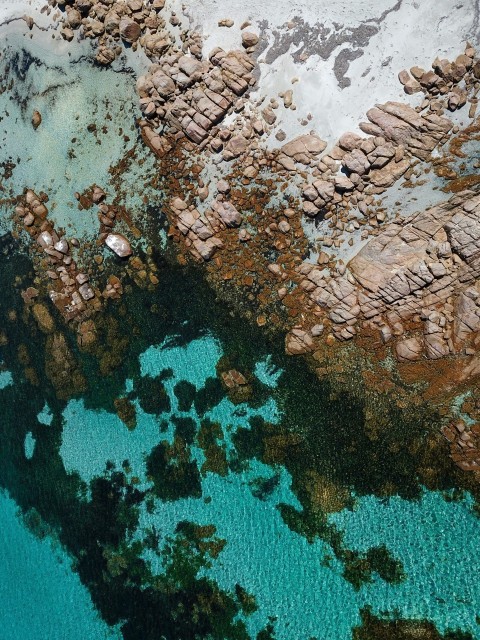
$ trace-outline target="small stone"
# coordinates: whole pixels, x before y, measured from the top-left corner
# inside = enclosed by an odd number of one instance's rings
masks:
[[[338,142],[338,146],[346,151],[352,151],[359,146],[362,141],[362,137],[357,134],[352,132],[345,132],[340,138]]]
[[[59,241],[54,244],[54,249],[59,252],[63,254],[67,254],[69,250],[69,246],[67,241],[65,238],[61,238]]]
[[[79,287],[79,292],[84,300],[89,300],[93,298],[95,296],[94,292],[90,286],[86,283]]]
[[[287,233],[291,228],[290,224],[285,220],[283,220],[278,223],[278,229],[283,233]]]
[[[313,326],[311,330],[311,334],[313,337],[317,337],[321,335],[323,333],[324,329],[324,325],[322,324],[317,324]]]
[[[96,186],[95,187],[92,196],[92,201],[96,204],[97,204],[102,201],[105,197],[105,192],[100,187]]]
[[[268,125],[272,125],[276,122],[277,117],[272,108],[269,106],[262,110],[262,116],[265,121]]]
[[[74,33],[72,29],[68,27],[64,26],[61,31],[61,34],[62,38],[68,42],[72,41],[74,37]]]
[[[47,231],[42,231],[37,238],[37,242],[42,248],[53,247],[54,242],[53,241],[52,235]]]
[[[414,361],[420,359],[422,355],[423,349],[423,345],[419,338],[415,337],[410,337],[412,338],[407,338],[397,343],[396,348],[397,358],[401,361]]]
[[[32,116],[32,125],[35,130],[39,127],[42,121],[42,117],[39,111],[38,110],[34,110]]]
[[[354,184],[350,179],[345,176],[339,175],[334,177],[334,182],[335,186],[338,190],[342,191],[346,191],[353,190],[355,185]]]
[[[77,281],[79,285],[82,285],[89,281],[89,277],[88,275],[83,273],[79,273],[76,277],[76,281]]]
[[[219,193],[225,194],[229,192],[230,190],[230,185],[226,181],[222,179],[217,184],[217,189]]]
[[[242,44],[244,48],[248,48],[256,46],[259,40],[259,36],[256,34],[252,32],[251,32],[246,31],[242,32]]]
[[[406,85],[411,79],[410,75],[407,70],[403,70],[399,72],[398,77],[399,80],[402,85]]]

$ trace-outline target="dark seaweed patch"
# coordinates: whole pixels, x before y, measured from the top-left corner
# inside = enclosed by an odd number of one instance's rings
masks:
[[[374,616],[369,607],[366,607],[361,610],[362,625],[353,629],[353,640],[462,640],[474,640],[472,634],[456,630],[448,630],[443,636],[431,622],[422,620],[407,620],[401,619],[387,620]]]

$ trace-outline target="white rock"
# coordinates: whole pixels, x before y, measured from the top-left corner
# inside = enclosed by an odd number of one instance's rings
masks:
[[[131,255],[132,251],[131,246],[129,242],[123,235],[119,234],[108,234],[105,240],[105,244],[115,253],[120,257],[127,257]]]

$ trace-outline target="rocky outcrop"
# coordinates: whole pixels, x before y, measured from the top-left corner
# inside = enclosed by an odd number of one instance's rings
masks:
[[[155,0],[148,2],[141,0],[98,2],[81,0],[53,0],[49,4],[56,5],[65,11],[61,33],[64,40],[71,41],[75,36],[75,32],[81,28],[83,37],[97,39],[97,47],[96,60],[99,64],[106,65],[111,64],[122,51],[121,42],[134,48],[140,44],[152,58],[163,53],[172,43],[172,39],[169,33],[165,28],[166,24],[160,13],[164,6],[164,0]]]
[[[211,207],[207,209],[203,215],[192,205],[188,206],[186,202],[178,197],[171,200],[170,209],[174,217],[176,227],[184,237],[184,242],[196,259],[209,260],[219,248],[223,248],[223,243],[219,235],[222,230],[241,226],[242,220],[242,215],[231,202],[220,197],[211,203]]]
[[[480,231],[475,190],[466,192],[429,210],[389,222],[389,212],[378,208],[376,198],[396,184],[408,183],[416,174],[419,162],[431,163],[455,130],[453,122],[445,114],[445,109],[456,110],[465,105],[478,85],[480,73],[473,48],[469,46],[454,62],[436,60],[429,71],[415,67],[398,75],[407,93],[424,92],[426,100],[416,108],[394,101],[376,105],[367,112],[367,121],[360,124],[361,135],[347,131],[331,148],[314,132],[285,141],[285,132],[275,131],[275,139],[283,144],[270,151],[262,142],[278,123],[278,100],[247,105],[249,89],[255,85],[255,61],[250,55],[260,38],[244,29],[240,48],[228,52],[218,47],[204,57],[199,34],[183,32],[181,45],[170,36],[161,13],[164,2],[111,2],[103,13],[94,2],[84,6],[80,0],[67,0],[68,28],[98,39],[100,56],[107,61],[119,42],[142,47],[152,63],[146,74],[138,79],[137,88],[143,118],[139,122],[143,139],[159,158],[167,158],[180,146],[199,160],[197,177],[206,168],[205,157],[213,170],[215,190],[205,171],[196,188],[188,186],[188,198],[177,184],[167,210],[172,227],[170,233],[195,259],[221,265],[223,258],[215,253],[242,245],[247,256],[258,232],[272,238],[272,251],[281,257],[267,266],[270,273],[296,285],[279,286],[278,295],[294,318],[292,297],[298,295],[323,331],[317,333],[300,323],[289,332],[286,344],[288,353],[305,353],[315,349],[316,340],[345,341],[374,330],[400,361],[432,360],[474,350],[479,329],[477,307],[478,250]],[[237,187],[255,182],[263,169],[272,172],[271,188],[280,177],[289,182],[288,205],[283,207],[286,217],[254,229],[244,222],[245,199],[238,199]],[[298,195],[304,215],[328,222],[325,233],[316,237],[317,263],[296,261],[293,274],[283,267],[288,249],[302,234],[292,223]],[[114,243],[115,234],[108,206],[102,212],[102,241],[128,255],[130,245]],[[347,238],[350,246],[360,241],[366,243],[348,264],[335,260],[335,252]],[[280,93],[284,108],[294,108],[292,88]],[[52,250],[46,237],[42,238],[44,252]],[[170,23],[177,27],[180,21],[172,14]]]
[[[383,137],[387,140],[397,144],[402,144],[405,149],[413,156],[426,160],[434,149],[445,137],[453,126],[449,119],[433,114],[422,115],[407,105],[395,102],[387,102],[386,104],[375,107],[367,112],[369,122],[360,124],[361,130],[370,135]]]
[[[453,126],[450,121],[435,114],[421,114],[407,105],[394,102],[388,102],[367,111],[369,122],[360,124],[360,128],[370,136],[365,138],[353,133],[344,134],[333,149],[316,163],[316,176],[312,175],[312,181],[304,185],[302,190],[304,214],[312,217],[329,212],[336,215],[339,209],[346,213],[356,203],[364,211],[370,194],[380,195],[406,174],[415,158],[426,160],[438,145],[445,140]],[[294,148],[295,140],[282,148],[278,161],[288,170],[295,171],[295,164],[284,152],[285,148]],[[312,157],[308,158],[303,154],[304,164],[311,164]],[[297,160],[303,155],[298,151]],[[320,151],[326,148],[319,146]]]
[[[422,92],[431,101],[435,111],[446,109],[454,111],[464,106],[468,98],[468,93],[478,76],[478,68],[474,62],[475,50],[468,42],[465,51],[453,61],[436,58],[432,65],[432,70],[425,70],[417,66],[412,67],[409,72],[405,70],[400,71],[398,76],[407,94]]]
[[[424,357],[435,359],[462,352],[469,354],[480,339],[480,223],[480,195],[475,191],[466,191],[431,209],[411,216],[404,221],[387,224],[382,232],[370,240],[348,264],[344,274],[330,277],[313,265],[304,264],[299,268],[313,287],[306,286],[312,299],[325,313],[332,326],[332,333],[338,340],[348,340],[368,326],[379,331],[383,342],[396,342],[395,353],[400,361],[417,360]]]
[[[450,456],[458,467],[465,471],[480,471],[480,426],[478,423],[468,426],[463,419],[458,419],[443,427],[442,432],[447,441],[450,443]]]
[[[137,87],[140,97],[140,105],[146,120],[141,125],[150,130],[160,128],[172,134],[180,132],[197,145],[205,144],[219,133],[217,127],[239,99],[254,82],[251,72],[254,66],[253,62],[245,52],[239,50],[226,52],[218,48],[211,52],[208,60],[200,60],[177,51],[171,51],[160,60],[160,64],[151,65],[148,75],[138,78]],[[233,159],[247,151],[247,142],[242,136],[229,140],[224,155],[225,159]],[[156,144],[161,154],[163,150],[160,142]],[[147,135],[151,140],[154,136],[153,132]]]

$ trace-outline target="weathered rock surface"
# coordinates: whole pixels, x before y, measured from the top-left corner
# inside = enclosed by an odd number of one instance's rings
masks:
[[[476,190],[462,192],[447,201],[426,211],[414,214],[400,224],[396,222],[386,225],[382,231],[368,242],[349,263],[343,275],[326,277],[311,265],[303,267],[306,276],[313,285],[310,295],[319,307],[325,309],[336,339],[349,340],[366,324],[380,331],[383,342],[388,342],[409,331],[415,333],[396,342],[395,353],[400,361],[417,360],[424,357],[435,359],[458,353],[472,346],[480,336],[480,196]]]
[[[129,43],[136,42],[140,36],[141,32],[140,25],[132,19],[126,16],[124,16],[120,21],[119,26],[120,34],[123,40]]]
[[[282,146],[281,152],[288,157],[292,158],[297,162],[307,164],[314,158],[320,154],[326,147],[327,143],[317,136],[311,134],[309,135],[301,135]]]
[[[361,123],[360,127],[365,133],[375,136],[381,136],[388,140],[404,146],[414,156],[426,161],[434,149],[447,135],[453,126],[450,120],[432,113],[425,115],[419,113],[409,106],[401,103],[393,102],[388,102],[382,105],[378,105],[367,112],[369,123]]]

